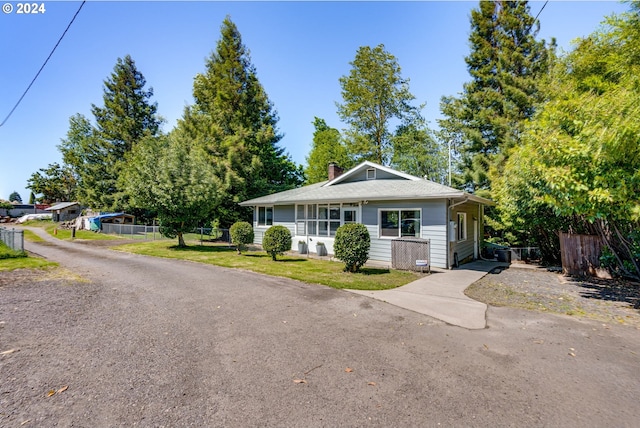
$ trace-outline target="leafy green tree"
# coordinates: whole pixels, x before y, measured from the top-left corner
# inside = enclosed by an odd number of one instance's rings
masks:
[[[262,244],[264,250],[271,256],[273,261],[277,261],[277,255],[282,255],[287,251],[291,249],[291,232],[284,226],[280,225],[270,226],[264,234]]]
[[[347,224],[340,226],[337,230],[334,245],[334,252],[336,257],[345,263],[345,271],[350,272],[358,272],[361,267],[365,264],[369,257],[370,241],[370,236],[366,227],[362,224]]]
[[[347,148],[356,163],[367,159],[387,166],[392,153],[392,133],[389,128],[393,119],[410,123],[418,117],[419,109],[409,104],[416,98],[409,92],[409,80],[401,77],[401,69],[396,58],[381,44],[373,48],[367,46],[359,47],[349,75],[341,77],[340,81],[343,103],[337,103],[339,117],[349,126],[347,133]]]
[[[294,164],[285,150],[277,145],[281,138],[276,128],[278,117],[264,89],[258,79],[255,66],[251,62],[250,55],[235,24],[227,17],[222,24],[221,37],[217,43],[216,49],[206,61],[206,71],[195,76],[193,91],[195,103],[186,110],[177,127],[196,144],[204,148],[208,154],[208,158],[223,186],[219,190],[223,197],[219,198],[215,211],[215,216],[222,226],[228,226],[239,220],[248,220],[251,215],[251,209],[237,206],[240,201],[295,187],[303,182],[302,167]]]
[[[19,203],[22,204],[22,199],[18,192],[17,191],[13,191],[9,196],[9,200],[10,202],[14,202],[14,201]]]
[[[251,224],[247,222],[241,221],[242,222],[237,222],[232,225],[229,230],[231,238],[232,243],[236,246],[238,255],[245,250],[249,244],[253,243],[254,237],[254,233],[253,228]]]
[[[36,199],[35,195],[33,191],[31,191],[30,194],[29,200],[29,204],[34,204],[36,203]]]
[[[433,133],[426,125],[425,121],[421,119],[415,122],[400,126],[393,137],[393,155],[391,159],[391,166],[394,168],[416,176],[425,177],[432,181],[444,184],[447,178],[447,155],[446,150],[442,144],[435,137]]]
[[[12,204],[8,201],[7,201],[0,199],[0,209],[2,209],[9,210],[13,208],[13,204]]]
[[[47,168],[42,168],[37,172],[32,174],[27,183],[27,187],[36,195],[40,195],[36,200],[42,203],[49,204],[56,202],[69,201],[75,201],[76,180],[72,171],[68,166],[62,166],[57,163],[49,164]]]
[[[327,180],[328,169],[328,165],[333,162],[345,170],[352,167],[352,161],[349,156],[346,148],[341,140],[340,132],[337,129],[329,127],[323,119],[315,117],[313,122],[315,129],[313,137],[313,146],[307,159],[307,166],[305,170],[306,183],[310,184]]]
[[[86,118],[79,114],[70,118],[70,127],[66,138],[59,147],[65,163],[71,166],[77,176],[78,186],[78,199],[85,204],[97,209],[111,211],[119,211],[131,208],[128,199],[128,195],[118,186],[118,178],[124,167],[126,156],[139,141],[146,136],[155,136],[159,134],[161,121],[157,114],[157,104],[151,102],[153,88],[145,90],[146,80],[131,57],[118,58],[112,74],[104,81],[103,94],[103,106],[92,105],[92,113],[95,119],[95,126]]]
[[[178,133],[173,133],[168,136],[148,137],[138,142],[133,148],[123,172],[120,185],[131,197],[131,202],[137,206],[157,212],[161,234],[170,238],[178,238],[178,247],[186,247],[183,235],[211,219],[212,213],[219,197],[218,190],[221,184],[212,167],[206,158],[206,154],[202,148],[192,145],[191,141]]]
[[[524,138],[525,144],[512,152],[503,174],[496,180],[498,201],[506,221],[515,223],[528,216],[523,212],[528,208],[536,208],[535,213],[550,213],[562,226],[548,231],[575,229],[576,223],[599,234],[611,251],[622,273],[640,275],[637,235],[633,233],[640,225],[640,123],[637,118],[640,114],[640,58],[637,48],[640,44],[640,23],[638,3],[633,3],[629,13],[608,20],[608,26],[578,42],[574,51],[559,60],[548,82],[546,93],[549,100],[532,121]],[[521,222],[522,226],[532,227],[526,222]]]
[[[537,41],[535,37],[540,26],[529,13],[528,1],[480,1],[478,8],[471,13],[470,53],[465,59],[472,80],[463,86],[463,92],[457,97],[442,97],[441,109],[444,119],[438,121],[445,137],[451,139],[454,148],[460,152],[463,187],[473,191],[490,188],[489,170],[493,164],[499,169],[504,164],[510,148],[519,145],[526,120],[532,117],[536,107],[542,99],[538,83],[547,71],[550,57],[554,50],[554,41],[548,51],[545,41]]]

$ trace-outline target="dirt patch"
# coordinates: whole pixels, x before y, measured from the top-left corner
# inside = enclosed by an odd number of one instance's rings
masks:
[[[561,274],[547,271],[511,267],[506,269],[496,269],[464,291],[467,296],[493,306],[506,306],[592,319],[608,323],[627,325],[640,328],[640,284],[618,280],[604,280],[593,278],[577,278],[567,277]]]

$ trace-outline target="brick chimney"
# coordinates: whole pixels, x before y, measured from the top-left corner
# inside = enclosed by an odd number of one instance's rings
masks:
[[[341,168],[336,164],[332,162],[333,163],[329,163],[328,168],[328,180],[330,181],[343,174],[343,169]]]

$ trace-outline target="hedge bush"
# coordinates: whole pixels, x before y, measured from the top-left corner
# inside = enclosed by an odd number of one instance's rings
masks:
[[[272,258],[275,262],[277,255],[282,255],[286,251],[291,250],[291,233],[285,226],[277,225],[269,228],[264,235],[262,245],[264,249]]]
[[[337,229],[333,249],[336,257],[345,263],[345,271],[352,272],[357,272],[367,262],[370,246],[370,235],[365,225],[352,223],[341,226]]]
[[[230,231],[231,240],[234,245],[236,245],[238,253],[239,254],[247,248],[247,245],[253,243],[254,239],[254,233],[253,228],[251,224],[247,222],[236,222],[231,226]]]

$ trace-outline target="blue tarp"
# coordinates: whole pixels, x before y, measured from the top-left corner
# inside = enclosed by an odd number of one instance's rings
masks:
[[[117,217],[122,216],[126,213],[109,213],[107,214],[102,214],[95,217],[91,217],[89,220],[90,226],[90,230],[92,231],[96,231],[96,232],[101,230],[101,220],[104,219]]]

